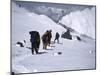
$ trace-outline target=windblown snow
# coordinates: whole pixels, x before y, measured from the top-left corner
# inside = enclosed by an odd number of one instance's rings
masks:
[[[85,41],[87,42],[83,42],[76,40],[70,40],[62,38],[60,38],[60,42],[59,44],[55,43],[56,44],[51,44],[51,47],[48,47],[48,50],[43,50],[42,47],[42,40],[41,42],[39,50],[39,52],[43,52],[45,54],[35,55],[37,54],[33,55],[31,54],[31,50],[27,48],[26,47],[31,47],[30,44],[30,38],[29,31],[37,31],[40,33],[40,37],[41,36],[48,30],[52,29],[52,36],[53,34],[52,42],[54,39],[56,31],[60,33],[60,35],[65,31],[66,31],[63,27],[54,22],[53,20],[48,17],[44,15],[38,15],[38,14],[27,11],[26,9],[18,6],[14,3],[12,3],[12,71],[14,71],[16,73],[29,73],[51,71],[69,70],[87,69],[95,69],[95,41],[93,40],[89,40],[94,42],[89,42],[87,43],[88,40]],[[60,21],[63,23],[75,29],[81,33],[87,34],[92,37],[94,38],[95,34],[94,35],[95,31],[94,26],[95,26],[94,17],[95,13],[94,12],[95,9],[93,8],[91,9],[86,9],[82,11],[78,12],[73,12],[68,15],[67,15]],[[25,47],[22,48],[17,46],[16,47],[16,42],[21,41],[23,40],[27,40],[26,41]],[[62,54],[57,54],[57,52],[62,52]],[[91,14],[89,13],[92,12]]]

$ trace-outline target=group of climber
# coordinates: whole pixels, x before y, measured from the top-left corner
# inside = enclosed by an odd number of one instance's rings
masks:
[[[43,49],[45,49],[46,50],[48,45],[49,46],[50,46],[52,37],[52,30],[47,30],[42,36],[40,39],[40,33],[37,31],[31,31],[29,32],[30,36],[31,48],[31,50],[32,54],[37,53],[35,54],[39,54],[39,53],[40,40],[42,39],[43,47]],[[57,31],[55,35],[54,44],[57,40],[57,43],[59,43],[59,39],[60,35]]]

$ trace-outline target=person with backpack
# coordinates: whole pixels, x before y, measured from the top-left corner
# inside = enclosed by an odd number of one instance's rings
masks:
[[[30,31],[29,33],[31,37],[30,41],[31,43],[31,51],[33,55],[35,51],[37,55],[38,53],[39,55],[38,49],[39,51],[40,41],[40,36],[39,32],[35,31]]]
[[[55,39],[54,40],[54,44],[57,39],[57,43],[59,43],[59,38],[60,36],[58,32],[56,32]]]
[[[52,31],[51,29],[48,33],[48,46],[50,46],[51,42],[52,35]]]
[[[49,31],[48,30],[43,34],[42,39],[43,45],[43,49],[47,49],[47,47],[49,43],[48,39],[49,41],[49,37],[48,34],[49,36]]]

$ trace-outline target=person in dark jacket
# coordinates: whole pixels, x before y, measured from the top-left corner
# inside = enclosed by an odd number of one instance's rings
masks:
[[[30,31],[29,33],[31,36],[30,43],[31,41],[31,50],[33,55],[35,50],[36,54],[40,53],[38,52],[40,44],[40,36],[39,32],[35,31]]]
[[[57,43],[59,43],[59,38],[60,36],[58,32],[56,32],[55,39],[54,40],[54,44],[57,39]]]
[[[71,32],[69,28],[64,34],[63,33],[61,37],[64,38],[71,40],[72,40],[72,36],[70,32]]]

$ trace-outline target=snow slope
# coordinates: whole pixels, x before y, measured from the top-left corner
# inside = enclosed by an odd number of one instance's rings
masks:
[[[51,19],[44,15],[38,15],[34,13],[30,13],[30,12],[23,8],[18,7],[15,3],[12,3],[12,71],[14,71],[16,73],[28,73],[39,72],[52,71],[67,70],[90,69],[95,69],[95,42],[82,42],[75,40],[69,40],[61,38],[60,37],[60,42],[59,44],[55,43],[56,44],[51,44],[51,47],[48,47],[48,50],[43,50],[42,47],[42,42],[41,42],[39,50],[42,54],[38,55],[33,55],[31,54],[31,50],[25,47],[30,47],[30,43],[29,39],[30,39],[29,31],[35,31],[33,30],[39,31],[41,37],[45,31],[51,29],[52,29],[52,33],[53,35],[52,42],[54,39],[55,33],[58,32],[61,34],[65,29],[51,20]],[[22,40],[26,40],[26,46],[22,48],[15,45],[16,43],[17,42]],[[62,52],[62,54],[60,55],[57,54],[57,52]],[[88,41],[87,39],[86,41]]]
[[[42,36],[45,31],[46,33],[46,30],[48,30],[52,29],[53,34],[54,33],[53,37],[57,31],[58,32],[61,34],[63,32],[61,30],[65,31],[66,30],[62,27],[58,25],[49,18],[47,16],[43,15],[38,15],[34,13],[31,13],[24,9],[25,8],[20,8],[13,3],[12,14],[12,33],[13,37],[12,35],[13,42],[19,41],[23,39],[27,40],[28,39],[30,38],[29,35],[29,31],[34,30],[32,31],[36,30],[39,31]],[[21,35],[23,36],[20,36]],[[18,36],[20,37],[17,37]],[[27,39],[26,38],[27,36]]]
[[[85,34],[95,39],[95,7],[90,8],[92,9],[87,8],[81,11],[78,11],[72,12],[69,14],[63,17],[61,21],[60,22],[60,23],[65,24],[65,25],[74,29],[81,34]]]

